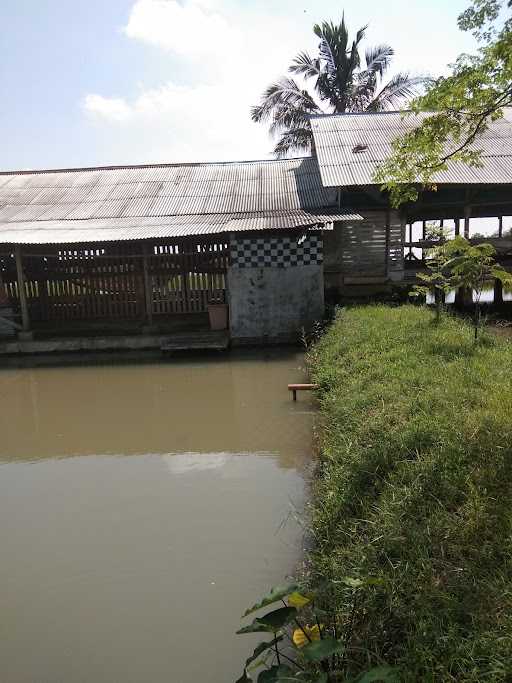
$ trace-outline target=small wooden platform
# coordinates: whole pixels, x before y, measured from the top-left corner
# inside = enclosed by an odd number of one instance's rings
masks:
[[[319,388],[317,384],[289,384],[287,389],[293,393],[293,400],[296,401],[297,399],[297,391],[310,391],[315,390]]]

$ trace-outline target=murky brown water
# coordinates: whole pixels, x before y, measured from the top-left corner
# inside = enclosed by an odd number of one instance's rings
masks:
[[[227,683],[237,678],[254,641],[235,634],[243,608],[292,570],[300,555],[302,533],[291,513],[303,503],[302,467],[311,455],[312,399],[302,396],[293,404],[285,384],[302,379],[300,354],[278,351],[265,353],[239,352],[220,358],[154,364],[1,370],[0,381],[0,681],[7,683],[163,683]]]

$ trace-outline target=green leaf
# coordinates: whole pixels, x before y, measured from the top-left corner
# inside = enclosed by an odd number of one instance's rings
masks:
[[[285,625],[296,615],[297,611],[295,607],[283,607],[266,614],[253,620],[251,624],[238,630],[236,633],[241,634],[257,632],[276,632]]]
[[[292,670],[286,665],[274,665],[270,669],[262,671],[258,676],[257,683],[272,683],[275,681],[290,680],[294,680],[291,677],[293,674]]]
[[[326,659],[332,655],[343,651],[344,647],[341,642],[330,637],[323,638],[325,639],[312,642],[302,648],[302,652],[306,660],[312,662],[317,662]]]
[[[304,595],[296,591],[295,591],[288,596],[288,605],[300,609],[310,603],[314,598],[314,594],[310,593]]]
[[[299,587],[295,582],[281,586],[273,587],[268,594],[263,597],[260,601],[245,611],[242,618],[266,606],[283,599],[292,592],[297,591]]]
[[[354,683],[372,683],[376,682],[391,683],[398,683],[399,680],[398,675],[398,670],[395,668],[387,666],[378,666],[364,673],[355,679]]]
[[[264,652],[269,649],[275,647],[275,645],[284,639],[284,635],[280,635],[275,638],[269,641],[264,641],[258,644],[255,649],[252,655],[246,660],[245,667],[247,667],[261,655]]]

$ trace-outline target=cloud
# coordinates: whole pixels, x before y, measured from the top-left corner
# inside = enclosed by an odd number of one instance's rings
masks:
[[[110,145],[116,144],[119,148],[111,151],[110,160],[122,147],[122,137],[131,156],[126,161],[197,161],[261,158],[269,155],[272,147],[265,127],[250,121],[250,107],[257,102],[260,94],[272,78],[276,78],[284,71],[294,49],[285,39],[268,42],[262,50],[262,37],[268,29],[259,16],[252,16],[242,9],[227,14],[221,0],[185,0],[182,4],[172,0],[136,0],[123,31],[131,40],[172,53],[178,67],[190,74],[185,86],[170,80],[157,87],[143,89],[136,96],[128,98],[89,93],[82,100],[82,108],[96,126],[110,127],[113,135],[105,137]]]
[[[192,59],[199,59],[208,54],[217,54],[219,46],[229,44],[239,36],[222,15],[205,7],[205,3],[194,0],[182,4],[174,0],[137,0],[131,10],[127,25],[122,30],[130,38],[144,42]]]
[[[121,98],[111,97],[105,97],[95,94],[89,94],[84,97],[83,105],[84,109],[89,113],[100,117],[110,121],[117,122],[124,121],[130,118],[132,114],[132,110],[125,100]]]

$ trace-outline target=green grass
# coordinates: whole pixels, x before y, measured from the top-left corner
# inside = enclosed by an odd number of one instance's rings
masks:
[[[326,334],[308,354],[312,377],[321,387],[320,462],[313,487],[312,520],[315,548],[311,555],[312,572],[318,578],[338,579],[346,575],[380,577],[385,584],[366,593],[356,616],[354,643],[354,667],[364,664],[367,649],[373,662],[380,658],[400,666],[405,681],[512,681],[512,343],[486,336],[479,347],[473,345],[471,328],[460,320],[446,316],[438,326],[432,324],[432,313],[425,308],[373,306],[342,311]],[[334,598],[339,616],[344,617],[344,591]]]

